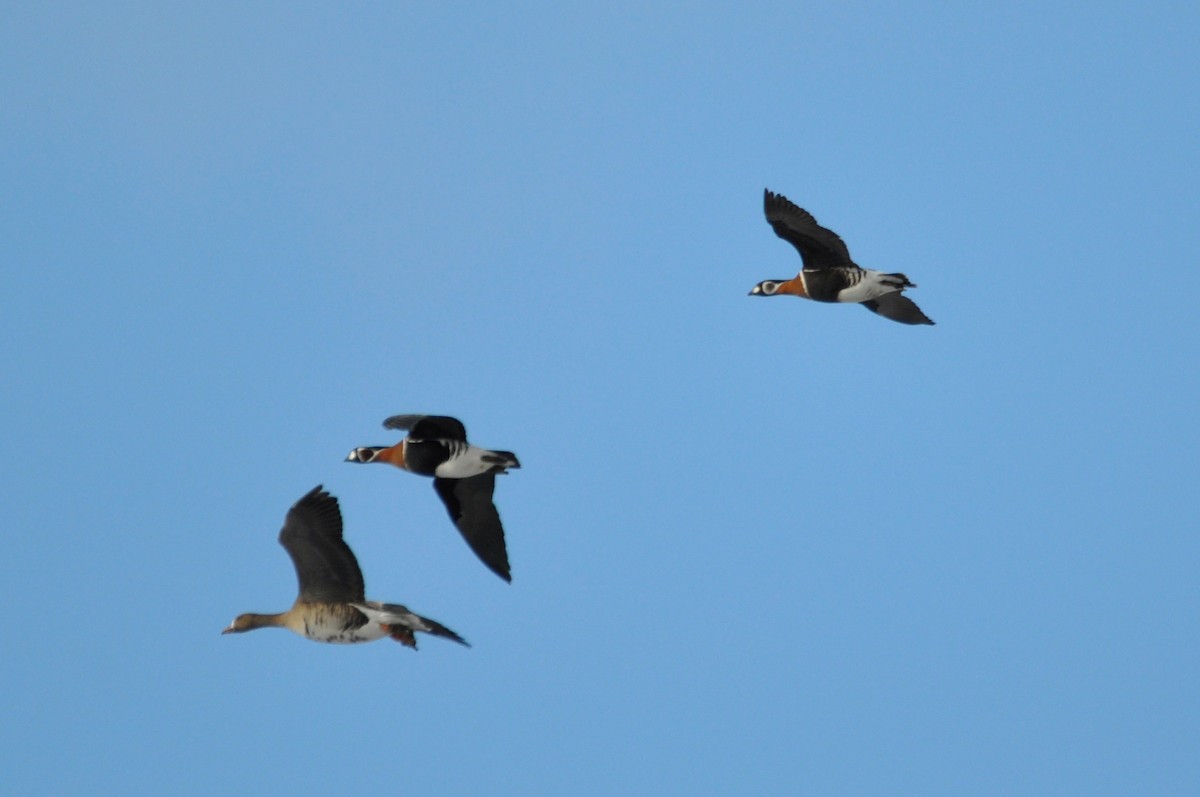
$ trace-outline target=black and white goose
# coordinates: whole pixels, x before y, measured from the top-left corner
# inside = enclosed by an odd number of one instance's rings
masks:
[[[793,279],[761,281],[749,293],[755,296],[793,295],[823,302],[859,303],[881,316],[906,324],[935,324],[901,291],[917,287],[903,273],[886,273],[859,267],[851,258],[846,245],[836,233],[818,224],[813,216],[781,195],[764,190],[764,212],[776,235],[794,245],[802,258],[803,268]]]
[[[414,613],[401,605],[366,600],[362,574],[355,556],[344,540],[342,518],[337,500],[319,485],[294,504],[287,514],[278,539],[293,561],[299,584],[298,596],[290,610],[275,614],[240,614],[222,633],[239,633],[266,627],[282,627],[313,641],[328,643],[361,643],[389,637],[409,647],[416,648],[415,632],[427,633],[467,644],[459,635],[437,622]]]
[[[435,490],[445,505],[451,519],[469,546],[486,566],[506,581],[511,582],[511,574],[500,516],[493,502],[495,476],[521,466],[513,452],[483,449],[468,443],[464,425],[454,417],[410,414],[389,417],[384,422],[384,428],[408,431],[407,437],[391,447],[359,447],[352,450],[345,461],[364,463],[384,462],[416,474],[433,477]]]

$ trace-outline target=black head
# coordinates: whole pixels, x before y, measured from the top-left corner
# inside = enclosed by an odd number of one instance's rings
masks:
[[[369,463],[374,461],[379,452],[385,449],[385,447],[359,447],[352,450],[348,455],[344,461],[362,463]]]
[[[755,285],[748,295],[755,296],[771,296],[775,294],[779,288],[787,280],[765,280]]]

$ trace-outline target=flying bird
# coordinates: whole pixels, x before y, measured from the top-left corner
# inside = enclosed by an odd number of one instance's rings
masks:
[[[793,295],[823,302],[859,303],[875,313],[898,322],[908,324],[935,324],[901,291],[917,287],[905,275],[860,268],[851,258],[846,245],[836,233],[818,224],[813,216],[781,195],[764,190],[764,209],[767,220],[777,235],[790,243],[799,251],[803,264],[802,270],[793,279],[761,281],[750,291],[751,296]]]
[[[292,560],[298,577],[299,593],[291,609],[277,614],[240,614],[222,633],[239,633],[265,627],[281,627],[314,641],[328,643],[360,643],[389,637],[409,647],[417,648],[415,632],[427,633],[467,644],[459,635],[437,622],[414,613],[402,605],[365,600],[363,578],[356,557],[344,540],[342,518],[337,500],[319,485],[292,505],[278,539]]]
[[[345,461],[362,463],[383,462],[419,475],[432,476],[435,490],[445,505],[451,519],[471,549],[486,566],[506,581],[512,582],[501,519],[493,501],[495,476],[521,466],[513,452],[483,449],[468,443],[464,425],[457,419],[445,416],[411,414],[391,416],[384,421],[384,428],[408,431],[404,439],[390,447],[360,447],[352,450]]]

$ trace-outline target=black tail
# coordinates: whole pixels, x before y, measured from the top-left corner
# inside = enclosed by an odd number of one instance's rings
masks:
[[[912,288],[917,288],[916,284],[911,282],[905,274],[901,273],[886,273],[881,276],[884,283],[899,289]]]
[[[508,451],[491,451],[481,458],[486,462],[493,463],[504,468],[520,468],[521,466],[515,454]]]

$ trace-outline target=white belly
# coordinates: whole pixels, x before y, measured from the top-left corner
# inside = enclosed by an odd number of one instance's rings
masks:
[[[483,456],[492,452],[473,446],[468,446],[467,448],[438,466],[435,470],[435,475],[442,478],[462,479],[483,474],[495,467],[495,463],[485,462]]]
[[[856,284],[837,293],[837,302],[859,303],[877,298],[888,293],[895,292],[897,288],[884,282],[882,278],[883,272],[875,270],[863,269],[863,278]]]

